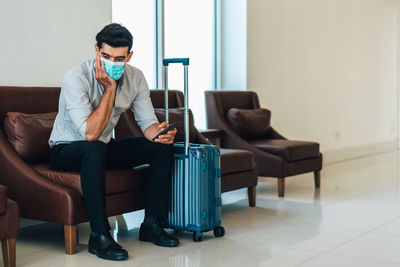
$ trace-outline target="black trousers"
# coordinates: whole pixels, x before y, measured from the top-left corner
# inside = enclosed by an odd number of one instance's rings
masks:
[[[60,171],[80,171],[81,182],[81,186],[83,194],[84,202],[92,232],[103,233],[109,231],[110,227],[107,217],[105,195],[105,170],[108,168],[132,168],[144,164],[149,163],[150,167],[147,186],[147,197],[145,211],[145,215],[161,220],[166,218],[168,212],[169,194],[169,188],[173,155],[172,152],[172,145],[167,145],[148,141],[145,137],[134,137],[122,140],[112,140],[107,144],[100,141],[78,141],[67,144],[62,144],[54,146],[51,153],[50,164],[52,169]]]

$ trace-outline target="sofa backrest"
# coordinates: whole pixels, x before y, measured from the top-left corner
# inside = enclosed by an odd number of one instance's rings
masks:
[[[135,136],[143,135],[135,119],[131,110],[128,110],[122,114],[118,123],[116,127],[116,138],[119,139]],[[174,118],[183,121],[183,110],[181,113],[178,109],[183,108],[184,104],[184,97],[182,92],[177,90],[168,90],[168,105],[171,110],[170,114],[171,120],[170,122],[174,122]],[[165,98],[164,90],[158,90],[154,89],[150,91],[150,97],[157,116],[160,122],[164,120],[164,116]],[[190,112],[190,123],[189,127],[190,133],[189,138],[191,143],[210,144],[208,140],[203,137],[197,130],[194,125],[193,118],[192,114]],[[178,129],[178,133],[176,137],[176,141],[183,141],[183,124]]]
[[[135,119],[133,114],[131,110],[126,110],[121,116],[116,126],[115,131],[116,139],[120,139],[127,138],[133,136],[142,136],[143,134]],[[164,98],[164,90],[158,90],[152,89],[154,90],[150,90],[150,96],[154,109],[160,108],[164,108],[165,99]],[[183,107],[183,97],[181,98],[174,90],[170,90],[168,94],[169,107],[174,108]]]
[[[150,95],[152,102],[153,106],[156,111],[157,116],[160,117],[164,118],[164,111],[159,109],[164,109],[165,105],[165,98],[164,100],[165,95],[164,90],[151,90]],[[182,91],[176,90],[168,90],[168,106],[171,110],[172,115],[175,112],[171,109],[182,109],[184,106],[184,96]],[[191,143],[206,144],[211,144],[202,134],[200,134],[194,125],[194,122],[192,113],[190,110],[189,122],[190,120],[189,131],[190,131],[189,136],[189,140]],[[179,133],[177,135],[178,141],[183,141],[183,123],[178,129]],[[180,116],[179,120],[183,121],[183,111],[181,116]],[[160,116],[160,112],[162,115]]]
[[[59,96],[61,88],[59,87],[27,87],[5,86],[0,86],[0,134],[4,135],[4,122],[7,112],[20,112],[30,114],[38,114],[54,112],[58,111]],[[120,118],[115,131],[117,139],[143,135],[134,118],[133,113],[128,109]],[[183,94],[178,91],[171,90],[169,93],[169,107],[174,108],[183,107]],[[151,99],[155,108],[164,108],[164,91],[160,90],[151,90]]]
[[[5,86],[0,86],[0,135],[4,135],[5,140],[7,138],[4,134],[4,122],[7,112],[19,112],[29,114],[41,114],[45,113],[58,112],[59,97],[61,89],[60,87],[27,87]],[[19,156],[34,155],[38,152],[42,154],[44,159],[49,157],[44,154],[49,154],[50,149],[48,146],[48,151],[44,153],[43,150],[46,143],[40,142],[42,144],[40,148],[32,154],[31,153],[35,148],[29,147],[29,153],[23,153]],[[119,123],[120,127],[125,128],[130,121],[126,116],[121,116]],[[15,146],[15,144],[12,144],[15,150],[19,152],[24,151],[24,148]],[[34,162],[31,156],[29,162]],[[10,146],[13,140],[9,140],[9,144]],[[32,137],[36,135],[31,133]],[[39,156],[38,158],[39,162],[41,159]],[[139,134],[141,133],[139,128]]]
[[[26,87],[4,86],[0,86],[0,121],[1,129],[3,129],[3,123],[7,112],[21,112],[31,114],[55,112],[58,110],[58,104],[60,91],[60,87]]]
[[[168,107],[171,108],[179,108],[184,107],[184,99],[183,94],[181,91],[175,90],[169,90],[168,93]],[[164,90],[158,90],[154,89],[150,91],[150,95],[152,103],[154,108],[164,108],[165,106],[165,94]]]

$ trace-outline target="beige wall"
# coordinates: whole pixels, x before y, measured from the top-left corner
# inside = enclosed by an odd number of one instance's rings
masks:
[[[95,34],[105,25],[111,22],[111,0],[70,0],[66,1],[50,0],[0,0],[0,49],[1,53],[0,64],[0,85],[25,85],[48,86],[60,86],[66,70],[83,61],[93,57],[93,48],[95,41]]]
[[[397,141],[398,110],[397,75],[398,24],[397,0],[248,0],[247,86],[248,90],[254,90],[259,94],[261,105],[272,110],[272,125],[289,138],[320,141],[323,152],[378,143]]]

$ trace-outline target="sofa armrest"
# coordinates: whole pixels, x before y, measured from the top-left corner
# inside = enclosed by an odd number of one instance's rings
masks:
[[[203,130],[199,130],[199,134],[200,132],[205,138],[209,139],[213,139],[215,141],[211,143],[215,144],[218,147],[220,147],[220,142],[223,135],[223,130],[219,129],[201,129]]]
[[[219,129],[202,129],[198,131],[202,134],[203,134],[203,136],[210,139],[213,138],[221,138],[223,134],[223,130]]]
[[[1,185],[0,186],[0,214],[1,214],[5,213],[7,205],[7,188]]]

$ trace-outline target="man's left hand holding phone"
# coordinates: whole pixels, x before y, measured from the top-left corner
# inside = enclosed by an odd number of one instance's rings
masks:
[[[166,144],[172,144],[174,140],[175,136],[177,132],[177,129],[175,128],[168,131],[164,134],[158,135],[160,133],[169,126],[167,122],[163,122],[157,127],[159,128],[157,134],[154,135],[152,139],[152,141],[161,143]]]

